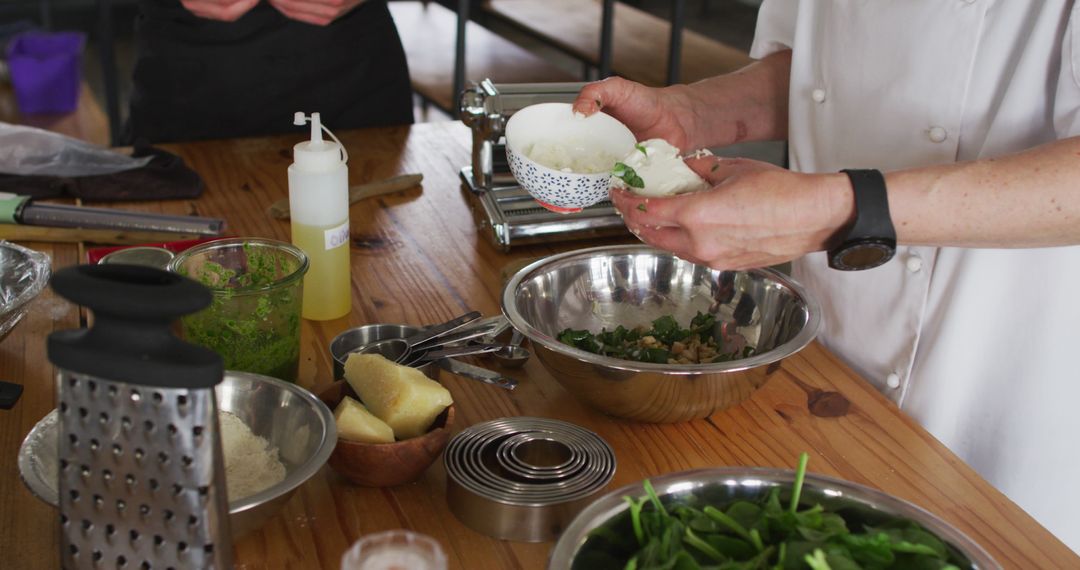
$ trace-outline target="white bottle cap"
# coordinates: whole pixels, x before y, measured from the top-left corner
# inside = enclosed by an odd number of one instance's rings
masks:
[[[340,167],[342,163],[348,161],[343,147],[334,135],[328,129],[327,132],[335,141],[325,141],[322,137],[322,132],[325,128],[321,123],[320,114],[316,112],[307,117],[301,111],[294,114],[294,124],[301,125],[309,121],[311,125],[311,140],[294,145],[294,164],[297,169],[312,172],[329,171]]]

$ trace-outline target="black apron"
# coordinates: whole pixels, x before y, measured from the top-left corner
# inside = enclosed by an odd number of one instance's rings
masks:
[[[412,123],[411,89],[404,52],[385,0],[369,0],[324,28],[288,19],[264,1],[233,23],[197,18],[175,0],[142,0],[136,26],[137,52],[129,119],[124,133],[129,143],[139,140],[154,143],[300,132],[301,128],[291,125],[294,112],[320,112],[324,123],[333,130]]]

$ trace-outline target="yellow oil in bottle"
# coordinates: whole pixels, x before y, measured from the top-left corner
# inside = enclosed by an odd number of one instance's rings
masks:
[[[304,279],[302,316],[306,319],[315,320],[330,320],[347,315],[351,310],[350,265],[348,239],[348,223],[319,226],[300,224],[294,220],[291,225],[292,229],[292,242],[306,253],[309,259],[309,268]]]

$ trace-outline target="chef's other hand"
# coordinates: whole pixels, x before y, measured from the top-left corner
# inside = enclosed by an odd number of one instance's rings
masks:
[[[288,18],[298,21],[320,26],[325,26],[362,4],[366,0],[269,0],[270,4]]]
[[[252,9],[261,0],[181,0],[181,4],[190,12],[198,17],[229,22],[235,21]]]
[[[692,126],[690,108],[689,95],[684,86],[674,86],[666,88],[652,88],[618,77],[611,77],[588,85],[581,90],[573,105],[574,111],[588,116],[602,110],[625,124],[639,140],[663,138],[682,151],[693,150]]]
[[[628,228],[647,244],[672,252],[680,258],[719,269],[745,269],[778,264],[833,245],[831,239],[854,218],[854,200],[849,182],[843,174],[807,174],[795,173],[767,163],[746,159],[705,157],[688,159],[687,164],[714,187],[710,190],[664,198],[645,198],[623,190],[612,190],[612,200],[623,216]]]

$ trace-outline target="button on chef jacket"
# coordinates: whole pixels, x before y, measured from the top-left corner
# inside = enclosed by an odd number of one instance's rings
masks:
[[[891,263],[859,273],[830,270],[822,252],[797,260],[793,273],[823,304],[825,326],[819,339],[987,479],[1076,551],[1080,551],[1080,339],[1080,247],[1028,249],[980,249],[900,246]],[[761,9],[751,55],[757,58],[792,47],[789,122],[790,165],[795,171],[834,172],[844,168],[877,168],[884,171],[998,156],[1080,133],[1080,5],[1066,0],[766,0]]]

